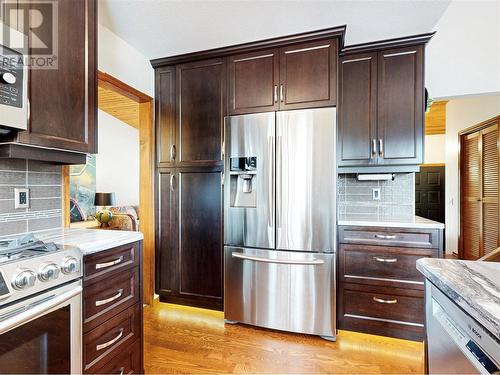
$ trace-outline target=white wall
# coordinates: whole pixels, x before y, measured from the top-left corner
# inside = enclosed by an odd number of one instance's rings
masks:
[[[500,1],[489,1],[453,0],[435,27],[436,33],[429,43],[426,49],[426,85],[432,98],[436,99],[484,93],[500,92]]]
[[[446,138],[444,134],[440,134],[436,135],[426,135],[424,139],[425,145],[424,164],[442,164],[446,162],[445,152],[445,148]]]
[[[450,253],[458,250],[459,214],[459,202],[460,198],[459,191],[459,160],[458,156],[459,146],[458,132],[490,118],[500,115],[500,95],[489,95],[477,97],[451,100],[447,103],[446,110],[446,219],[446,251]]]
[[[96,192],[115,192],[117,206],[128,205],[139,205],[139,133],[137,129],[121,121],[99,109],[98,114],[99,127],[98,125],[98,142],[99,152],[96,157]]]
[[[129,44],[105,27],[99,24],[98,29],[98,69],[104,72],[151,96],[154,96],[154,72],[148,59]]]

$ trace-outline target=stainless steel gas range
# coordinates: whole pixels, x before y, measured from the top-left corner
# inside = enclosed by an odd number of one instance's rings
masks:
[[[82,333],[81,313],[82,273],[82,254],[77,247],[61,247],[51,243],[45,243],[36,239],[32,234],[16,238],[8,239],[0,239],[0,373],[27,373],[31,374],[72,373],[81,373]]]

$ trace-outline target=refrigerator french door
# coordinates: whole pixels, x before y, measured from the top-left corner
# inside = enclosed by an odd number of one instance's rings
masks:
[[[225,177],[224,182],[225,216],[225,286],[224,311],[226,320],[287,331],[318,335],[331,339],[335,339],[335,195],[336,168],[335,159],[335,108],[315,109],[264,113],[228,117],[225,126]]]

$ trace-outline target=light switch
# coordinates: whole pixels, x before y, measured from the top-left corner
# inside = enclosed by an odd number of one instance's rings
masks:
[[[373,188],[372,191],[372,199],[375,200],[380,200],[381,198],[381,189],[379,188]]]
[[[25,208],[29,208],[29,189],[25,188],[16,188],[14,189],[15,197],[15,209]]]

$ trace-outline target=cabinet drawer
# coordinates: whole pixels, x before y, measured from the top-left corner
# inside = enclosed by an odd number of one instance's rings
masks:
[[[141,349],[140,342],[138,340],[121,352],[111,359],[98,369],[92,372],[98,374],[139,374],[143,372],[141,366]]]
[[[93,254],[85,256],[84,261],[84,284],[88,284],[98,279],[107,278],[110,273],[120,270],[133,267],[139,265],[139,251],[140,242],[129,244]]]
[[[100,282],[85,287],[83,292],[84,310],[84,330],[87,331],[92,329],[112,316],[134,304],[139,302],[140,297],[139,282],[139,273],[138,268],[133,268],[122,272]]]
[[[397,290],[389,294],[375,291],[371,292],[367,292],[345,289],[343,298],[345,305],[344,314],[356,317],[374,319],[381,319],[404,323],[423,324],[424,303],[421,297],[399,295]]]
[[[425,257],[431,257],[434,252],[430,249],[421,249],[355,245],[340,245],[339,250],[341,277],[342,281],[350,282],[387,283],[401,283],[401,286],[409,287],[413,284],[422,286],[424,281],[424,277],[416,268],[416,260]]]
[[[339,294],[339,328],[343,329],[413,340],[422,340],[424,332],[424,304],[423,291],[399,288],[383,287],[345,283],[340,283]]]
[[[422,229],[398,228],[360,227],[341,226],[339,229],[339,242],[347,244],[360,244],[386,246],[421,248],[439,248],[439,229],[430,229],[426,230]]]
[[[141,306],[137,304],[117,315],[112,318],[91,331],[84,334],[84,368],[86,372],[93,372],[93,367],[98,368],[100,364],[106,362],[107,359],[119,354],[125,348],[131,343],[140,338],[140,322],[141,314],[140,310]]]

